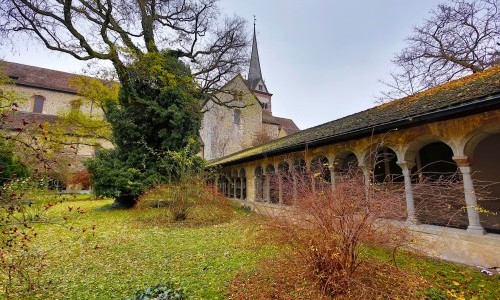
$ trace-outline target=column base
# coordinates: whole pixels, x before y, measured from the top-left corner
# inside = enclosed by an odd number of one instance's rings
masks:
[[[467,228],[467,232],[473,234],[478,235],[482,235],[486,234],[486,232],[482,226],[468,226]]]
[[[421,223],[414,217],[408,217],[405,221],[406,224],[411,225],[417,225]]]

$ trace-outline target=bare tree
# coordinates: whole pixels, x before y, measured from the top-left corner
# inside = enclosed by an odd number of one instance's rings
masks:
[[[430,17],[424,21],[422,25],[413,28],[413,34],[406,39],[408,45],[392,60],[398,71],[391,72],[389,81],[381,81],[389,88],[377,98],[384,101],[400,98],[466,75],[479,72],[500,62],[500,15],[498,11],[499,0],[453,0],[449,3],[442,3],[430,12]]]
[[[140,57],[147,53],[166,51],[173,55],[182,59],[191,67],[193,76],[200,84],[201,90],[207,100],[230,78],[240,72],[241,68],[247,61],[246,49],[248,40],[245,30],[245,21],[238,17],[226,18],[220,22],[217,0],[43,0],[0,0],[0,34],[4,43],[23,34],[41,42],[46,48],[70,55],[76,59],[86,61],[95,59],[111,61],[122,84],[127,81],[127,64],[134,58]]]

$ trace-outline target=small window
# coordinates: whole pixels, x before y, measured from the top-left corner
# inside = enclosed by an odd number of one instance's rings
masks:
[[[234,124],[239,125],[240,125],[241,118],[241,114],[240,110],[234,110]]]
[[[34,101],[33,112],[36,113],[43,113],[43,109],[45,98],[41,96],[36,96],[34,97]]]
[[[262,85],[258,85],[258,90],[261,91],[262,91],[263,86]]]

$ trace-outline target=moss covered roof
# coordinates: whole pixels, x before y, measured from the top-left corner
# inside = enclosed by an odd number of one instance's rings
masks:
[[[331,143],[338,141],[346,140],[346,136],[353,138],[360,138],[364,134],[371,134],[372,129],[403,120],[409,127],[418,123],[411,124],[415,117],[456,108],[472,103],[478,99],[500,93],[500,66],[496,66],[479,73],[473,74],[435,87],[408,97],[403,98],[374,107],[321,125],[306,129],[294,134],[251,148],[236,153],[219,159],[210,161],[208,165],[225,165],[272,155],[283,153],[287,151],[296,151],[307,146],[315,146],[320,145],[322,140]]]

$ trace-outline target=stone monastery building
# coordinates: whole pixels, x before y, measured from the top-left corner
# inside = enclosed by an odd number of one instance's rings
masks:
[[[200,134],[203,144],[201,156],[207,160],[216,159],[274,139],[298,132],[298,128],[292,120],[273,116],[271,109],[271,95],[268,91],[262,76],[257,46],[257,42],[254,27],[254,32],[250,66],[247,81],[240,75],[233,78],[222,90],[217,96],[222,103],[231,103],[227,107],[217,105],[210,101],[205,108]],[[79,75],[10,62],[0,62],[0,68],[14,81],[15,86],[11,88],[30,100],[20,104],[17,122],[23,119],[39,122],[56,122],[58,113],[67,111],[72,108],[72,101],[78,97],[76,89],[71,86],[70,82]],[[96,149],[83,144],[77,145],[77,153],[80,158],[94,155]],[[103,117],[103,111],[87,105],[78,108],[82,111]],[[113,147],[109,141],[101,141],[102,147]],[[236,94],[239,99],[234,99]]]
[[[246,80],[241,76],[236,76],[222,89],[232,91],[231,93],[219,93],[218,98],[224,103],[230,103],[230,108],[217,105],[211,101],[207,105],[200,134],[204,143],[203,152],[203,157],[208,160],[219,158],[265,142],[279,138],[298,132],[298,128],[292,120],[278,117],[272,115],[272,95],[268,90],[262,75],[257,45],[256,33],[254,28],[251,57],[248,75]],[[240,95],[232,102],[235,90]]]

